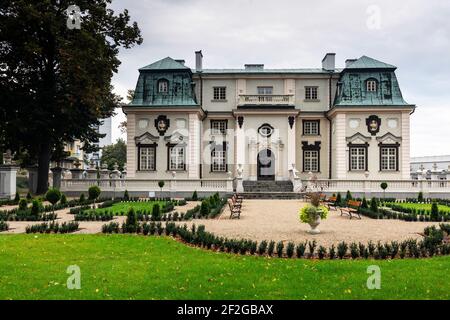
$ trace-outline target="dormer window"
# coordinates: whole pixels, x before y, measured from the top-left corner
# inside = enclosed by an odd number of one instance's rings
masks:
[[[376,92],[377,90],[377,81],[375,80],[367,80],[366,85],[366,90],[369,92]]]
[[[158,82],[158,93],[167,93],[168,91],[168,80],[164,79],[160,79]]]

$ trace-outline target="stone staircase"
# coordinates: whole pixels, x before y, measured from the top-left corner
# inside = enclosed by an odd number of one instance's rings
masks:
[[[291,181],[243,181],[244,193],[242,194],[244,198],[249,199],[298,199],[302,197],[302,195],[298,193],[293,193],[293,185]]]

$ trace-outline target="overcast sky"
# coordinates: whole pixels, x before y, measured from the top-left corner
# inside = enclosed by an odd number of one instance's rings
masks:
[[[127,50],[122,50],[120,56],[122,64],[113,80],[116,92],[125,97],[127,89],[135,89],[138,73],[137,69],[167,56],[177,59],[185,59],[188,66],[194,67],[194,51],[201,49],[204,55],[203,68],[240,68],[246,63],[264,63],[267,68],[283,68],[320,67],[325,52],[335,52],[337,67],[343,67],[346,59],[366,55],[397,66],[396,72],[404,98],[409,103],[418,105],[416,111],[412,116],[411,127],[411,156],[450,154],[450,0],[371,1],[361,0],[316,0],[312,1],[284,0],[269,1],[263,0],[115,0],[111,6],[116,10],[128,9],[132,18],[140,27],[144,41],[143,45]],[[113,139],[121,135],[116,125],[125,117],[119,113],[113,121]]]

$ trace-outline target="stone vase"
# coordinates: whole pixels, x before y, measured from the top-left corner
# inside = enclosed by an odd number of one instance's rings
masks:
[[[321,221],[320,215],[320,211],[315,218],[315,219],[310,221],[309,224],[311,228],[308,232],[308,233],[313,234],[319,234],[320,232],[320,230],[316,227],[318,227]]]

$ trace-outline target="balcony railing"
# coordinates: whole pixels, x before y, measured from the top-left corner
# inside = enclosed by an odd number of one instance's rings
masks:
[[[238,105],[294,105],[294,95],[239,95]]]

